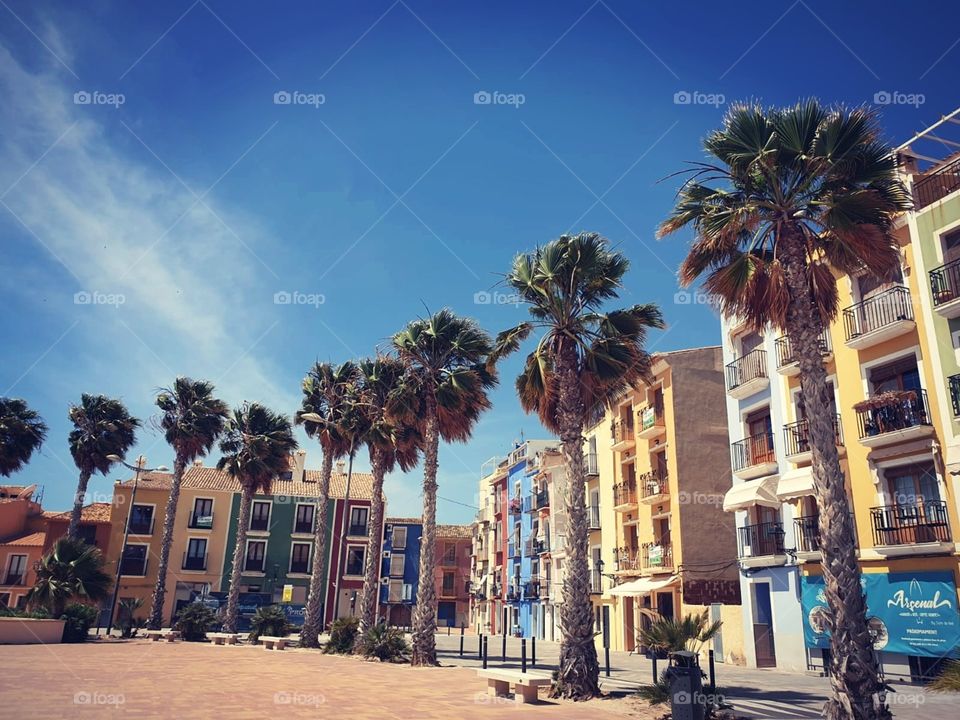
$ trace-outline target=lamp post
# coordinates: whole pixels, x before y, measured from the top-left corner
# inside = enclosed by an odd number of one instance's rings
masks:
[[[145,468],[146,458],[142,455],[137,458],[136,465],[127,464],[120,456],[112,454],[106,457],[113,462],[118,463],[135,472],[134,482],[124,530],[123,540],[118,558],[113,595],[111,600],[107,631],[107,636],[111,634],[117,600],[119,591],[123,557],[127,543],[131,518],[140,476],[144,472],[165,472],[170,469],[162,465],[155,468]]]

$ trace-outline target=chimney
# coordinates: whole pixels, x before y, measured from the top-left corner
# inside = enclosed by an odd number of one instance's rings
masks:
[[[198,458],[194,460],[193,465],[195,467],[203,467],[203,460],[200,458]]]
[[[336,464],[338,474],[344,474],[345,472],[346,465],[345,461],[342,460],[338,460]]]
[[[295,452],[293,458],[293,479],[297,481],[303,480],[304,476],[306,451],[301,449]]]

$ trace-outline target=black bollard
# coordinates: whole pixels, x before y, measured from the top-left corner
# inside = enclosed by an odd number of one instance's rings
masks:
[[[483,655],[484,634],[480,634],[478,638],[478,659],[482,659]]]
[[[658,681],[657,664],[657,659],[656,654],[652,654],[652,661],[653,681],[655,685]]]
[[[531,666],[535,668],[536,666],[536,636],[531,637]]]
[[[506,657],[507,637],[505,632],[502,637],[502,662],[505,663],[506,661]]]
[[[450,626],[448,623],[447,627],[447,631],[448,638],[450,635]]]
[[[711,693],[715,694],[716,690],[715,675],[715,666],[714,651],[715,650],[711,649],[708,656],[709,660],[709,677],[710,683]]]
[[[488,637],[484,637],[482,643],[483,652],[482,653],[482,668],[487,670],[488,656],[487,650],[488,648]]]
[[[610,665],[610,649],[608,646],[604,648],[605,656],[605,673],[606,677],[610,677],[611,670]]]
[[[459,656],[463,658],[464,650],[464,635],[462,627],[461,630],[459,648]]]
[[[527,656],[527,639],[522,637],[521,642],[521,672],[526,674]]]

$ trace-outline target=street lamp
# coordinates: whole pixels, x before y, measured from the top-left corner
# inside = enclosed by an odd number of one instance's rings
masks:
[[[131,518],[140,476],[144,472],[166,472],[170,469],[162,465],[155,468],[146,468],[146,458],[142,455],[138,456],[135,465],[128,464],[124,459],[115,454],[109,454],[106,458],[114,463],[118,463],[131,470],[135,471],[135,475],[130,504],[128,510],[120,553],[118,558],[114,589],[111,601],[107,631],[107,637],[111,634],[117,600],[119,591],[123,557],[127,543]]]

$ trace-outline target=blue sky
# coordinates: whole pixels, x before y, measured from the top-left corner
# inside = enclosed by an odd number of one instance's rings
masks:
[[[748,97],[779,105],[806,96],[878,107],[889,140],[899,143],[958,105],[959,11],[941,2],[795,3],[734,2],[716,5],[623,2],[481,3],[384,0],[335,4],[183,1],[62,3],[1,0],[0,29],[0,289],[3,311],[0,395],[25,397],[50,424],[49,441],[16,481],[43,484],[48,508],[67,508],[77,480],[66,442],[68,405],[84,391],[121,397],[141,419],[152,416],[154,390],[181,374],[213,380],[227,401],[257,400],[289,413],[299,405],[299,381],[315,359],[338,361],[371,353],[409,320],[445,305],[476,318],[492,333],[518,322],[526,312],[491,292],[514,254],[570,230],[595,230],[610,238],[632,261],[621,303],[659,302],[670,326],[650,339],[654,351],[720,342],[718,319],[705,305],[677,302],[676,270],[690,236],[657,242],[653,230],[669,208],[678,180],[663,178],[701,156],[699,140],[720,122],[726,103]],[[481,464],[520,436],[543,437],[539,422],[521,412],[512,387],[521,358],[505,363],[501,386],[470,444],[441,448],[439,517],[448,522],[469,521]],[[420,473],[388,478],[389,513],[418,514]],[[170,450],[148,422],[137,445],[153,464],[173,464]],[[91,500],[109,497],[113,474],[93,480]],[[302,436],[310,467],[319,467],[319,449]]]

